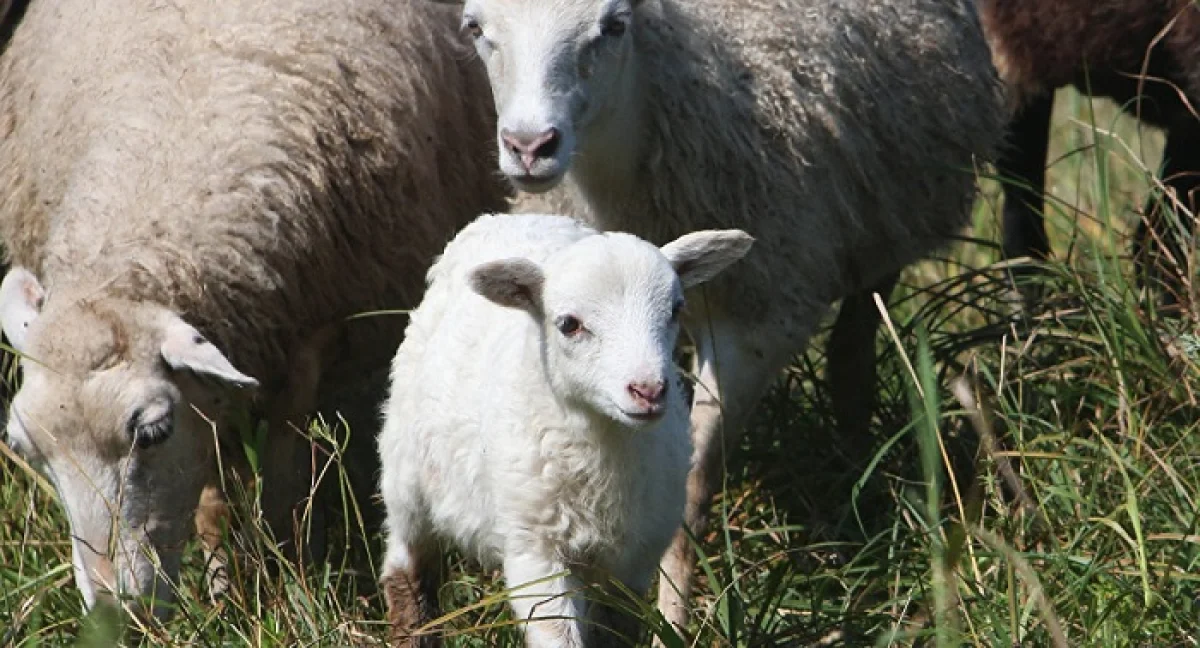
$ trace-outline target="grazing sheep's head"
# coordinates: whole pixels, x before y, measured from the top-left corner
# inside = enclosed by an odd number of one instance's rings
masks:
[[[610,118],[630,93],[634,12],[642,0],[466,0],[463,13],[463,27],[474,40],[477,51],[486,65],[498,111],[497,135],[501,170],[519,189],[536,193],[551,189],[561,181],[577,151],[576,143],[604,117]],[[588,140],[609,139],[592,132]]]
[[[694,232],[660,248],[634,236],[622,233],[597,234],[582,239],[554,253],[542,266],[522,257],[482,263],[469,274],[471,288],[496,304],[526,310],[540,324],[547,372],[553,389],[565,401],[581,406],[625,426],[642,427],[659,420],[678,394],[669,389],[673,379],[672,356],[679,329],[679,314],[684,302],[683,290],[708,280],[747,253],[754,239],[740,230]]]
[[[23,268],[13,268],[0,284],[0,324],[13,347],[21,353],[22,383],[12,403],[6,430],[7,444],[47,476],[56,489],[70,523],[76,581],[90,608],[99,602],[112,602],[115,594],[137,597],[133,609],[140,614],[166,615],[183,545],[191,535],[195,510],[211,464],[215,441],[205,416],[214,417],[221,406],[221,392],[211,382],[253,387],[257,382],[234,368],[222,353],[179,316],[159,306],[116,299],[46,295],[35,276]]]

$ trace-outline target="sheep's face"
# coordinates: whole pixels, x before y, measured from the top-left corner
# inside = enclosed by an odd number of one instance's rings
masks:
[[[679,315],[684,303],[684,289],[707,280],[745,254],[753,240],[742,231],[697,231],[661,248],[628,234],[614,233],[589,236],[556,253],[540,266],[526,259],[508,259],[482,264],[471,273],[472,288],[498,304],[526,309],[542,326],[545,367],[553,389],[562,400],[590,410],[625,427],[643,427],[658,421],[679,398],[671,357],[679,330]]]
[[[634,76],[632,72],[634,12],[641,0],[466,0],[462,25],[474,40],[477,51],[486,64],[498,112],[497,138],[501,171],[521,190],[541,193],[559,184],[576,153],[576,141],[608,140],[607,136],[625,134],[595,132],[600,122],[611,123],[617,107],[628,101]]]
[[[161,307],[108,298],[92,299],[52,295],[47,299],[34,275],[15,267],[0,285],[0,323],[13,346],[21,352],[22,384],[11,405],[5,436],[8,445],[46,476],[56,489],[70,523],[76,581],[89,607],[125,594],[134,598],[132,609],[139,614],[166,615],[184,543],[189,537],[215,443],[209,422],[221,405],[217,389],[197,378],[203,376],[239,385],[253,385],[254,380],[238,372],[186,322]]]

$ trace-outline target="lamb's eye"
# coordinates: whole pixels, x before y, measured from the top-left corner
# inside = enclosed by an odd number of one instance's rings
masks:
[[[578,318],[569,315],[558,318],[557,327],[561,333],[566,336],[573,336],[579,333],[583,329],[582,324]]]
[[[463,24],[463,28],[470,34],[472,38],[477,40],[482,37],[483,33],[482,27],[478,21],[471,17],[465,17]]]
[[[623,16],[614,16],[605,19],[601,25],[601,34],[606,37],[616,38],[624,35],[627,29],[627,19]]]
[[[156,416],[148,415],[143,409],[135,411],[128,424],[129,432],[137,446],[144,449],[165,441],[171,434],[175,425],[171,411]]]

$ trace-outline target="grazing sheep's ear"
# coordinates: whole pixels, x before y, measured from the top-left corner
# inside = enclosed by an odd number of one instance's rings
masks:
[[[481,264],[469,272],[468,281],[471,289],[493,302],[506,307],[520,308],[534,312],[540,312],[544,276],[539,266],[523,257],[497,260]]]
[[[238,387],[254,387],[258,385],[257,380],[238,371],[214,345],[203,337],[196,329],[177,316],[172,314],[165,317],[163,341],[159,350],[165,362],[174,370],[187,370],[203,376],[213,377]]]
[[[14,349],[24,351],[26,335],[29,327],[39,314],[45,298],[45,291],[33,273],[22,267],[16,266],[11,269],[0,284],[0,326]]]
[[[753,237],[741,230],[705,230],[690,233],[682,236],[661,248],[662,253],[666,256],[678,275],[685,289],[709,280],[748,252],[754,241]]]

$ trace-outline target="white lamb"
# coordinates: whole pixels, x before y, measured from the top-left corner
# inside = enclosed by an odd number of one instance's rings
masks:
[[[436,613],[437,539],[447,539],[484,564],[501,565],[508,588],[519,588],[511,602],[517,619],[541,618],[525,627],[529,646],[583,646],[591,625],[624,628],[630,622],[588,603],[577,591],[583,583],[611,576],[636,592],[645,592],[682,517],[691,450],[687,405],[672,360],[684,290],[708,280],[747,253],[754,239],[740,229],[692,232],[661,248],[627,233],[601,233],[562,215],[483,215],[460,232],[427,274],[428,292],[412,317],[392,368],[392,384],[379,444],[383,470],[382,491],[387,511],[387,552],[382,579],[395,638],[400,645],[419,645],[413,631]]]

